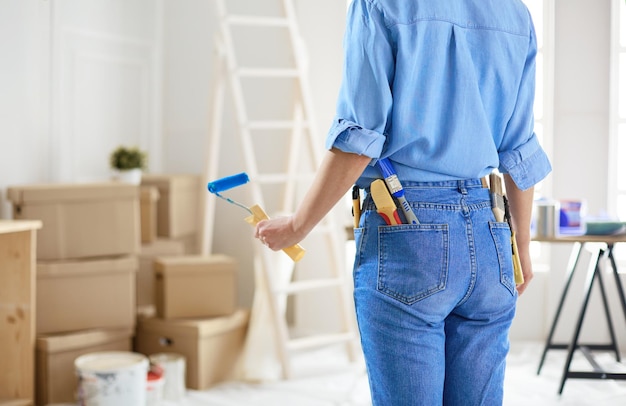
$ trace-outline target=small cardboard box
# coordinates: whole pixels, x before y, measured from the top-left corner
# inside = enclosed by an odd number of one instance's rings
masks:
[[[196,233],[198,229],[199,193],[205,191],[200,182],[201,178],[199,175],[188,175],[184,174],[172,175],[164,175],[144,174],[142,177],[142,186],[153,186],[157,187],[160,195],[158,203],[157,236],[174,238]]]
[[[229,316],[205,319],[167,320],[155,318],[139,320],[137,329],[135,350],[148,356],[156,353],[167,352],[181,354],[186,358],[186,388],[201,390],[206,389],[219,382],[233,378],[244,344],[249,318],[249,310],[239,309]]]
[[[107,183],[30,185],[10,187],[7,192],[8,199],[13,203],[13,219],[41,220],[44,226],[37,236],[37,260],[57,260],[115,255],[136,254],[140,250],[139,188],[135,185],[112,182]]]
[[[156,240],[157,236],[157,204],[159,197],[158,188],[150,186],[140,186],[140,212],[141,234],[141,243],[150,243]]]
[[[88,260],[59,261],[49,262],[38,262],[37,267],[36,314],[36,334],[57,333],[94,328],[133,328],[135,324],[136,304],[136,274],[138,263],[136,255]]]
[[[132,347],[132,338],[134,333],[133,329],[96,329],[71,333],[52,335],[41,335],[37,337],[36,344],[36,405],[41,406],[56,403],[72,403],[76,401],[77,378],[75,373],[74,362],[77,357],[88,353],[100,351],[130,351]]]
[[[185,250],[184,243],[179,240],[158,238],[150,244],[142,244],[139,256],[139,269],[137,275],[137,296],[136,301],[138,307],[156,306],[155,280],[154,263],[155,258],[162,256],[177,256],[185,254]]]
[[[190,256],[160,257],[155,259],[154,264],[156,279],[156,306],[157,316],[166,319],[175,318],[212,317],[230,315],[236,310],[237,277],[236,272],[237,264],[236,260],[225,255],[212,255],[208,256]]]

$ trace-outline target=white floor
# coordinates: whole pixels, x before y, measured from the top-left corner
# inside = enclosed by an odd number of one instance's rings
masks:
[[[188,391],[186,399],[175,404],[182,406],[370,406],[367,379],[362,365],[342,366],[337,361],[341,356],[334,352],[326,350],[301,355],[298,361],[300,369],[309,373],[309,377],[286,381],[258,384],[249,384],[238,382],[227,382],[205,391]],[[567,352],[559,350],[550,350],[540,376],[536,374],[543,343],[531,342],[529,343],[513,343],[509,358],[505,387],[505,406],[607,406],[626,405],[626,381],[567,379],[562,396],[557,395]],[[626,363],[620,364],[608,353],[598,353],[595,359],[609,372],[626,372]],[[590,366],[581,354],[576,354],[571,370],[591,370]],[[162,406],[175,406],[173,402],[164,402]]]

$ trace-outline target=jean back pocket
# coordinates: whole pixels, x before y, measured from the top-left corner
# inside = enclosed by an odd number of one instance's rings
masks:
[[[418,225],[383,226],[379,227],[379,257],[377,290],[402,302],[409,305],[445,289],[448,271],[449,247],[449,232],[447,224],[422,224]]]

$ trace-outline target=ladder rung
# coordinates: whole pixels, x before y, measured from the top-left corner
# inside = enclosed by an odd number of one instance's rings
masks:
[[[250,26],[279,27],[285,27],[289,25],[287,18],[275,17],[249,16],[237,15],[233,15],[226,18],[226,22],[232,25],[246,26]]]
[[[276,293],[284,293],[291,294],[310,290],[341,286],[343,283],[343,281],[337,278],[328,279],[308,280],[302,281],[298,281],[290,283],[287,287],[273,290]]]
[[[330,334],[318,335],[307,337],[292,339],[287,343],[289,350],[294,351],[319,347],[322,347],[328,345],[347,342],[355,339],[355,335],[352,333],[338,333],[336,334]]]
[[[240,68],[234,71],[241,77],[264,78],[272,77],[281,78],[297,78],[300,74],[297,69],[281,68]]]
[[[307,127],[308,123],[304,121],[300,123],[297,123],[293,121],[285,120],[283,121],[253,121],[248,123],[247,128],[250,129],[260,130],[265,129],[293,129],[296,125],[300,125],[303,127]]]

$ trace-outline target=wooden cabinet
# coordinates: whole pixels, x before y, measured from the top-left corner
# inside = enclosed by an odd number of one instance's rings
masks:
[[[35,312],[36,250],[36,232],[42,225],[40,221],[16,221],[0,220],[0,405],[31,405],[34,398]]]

